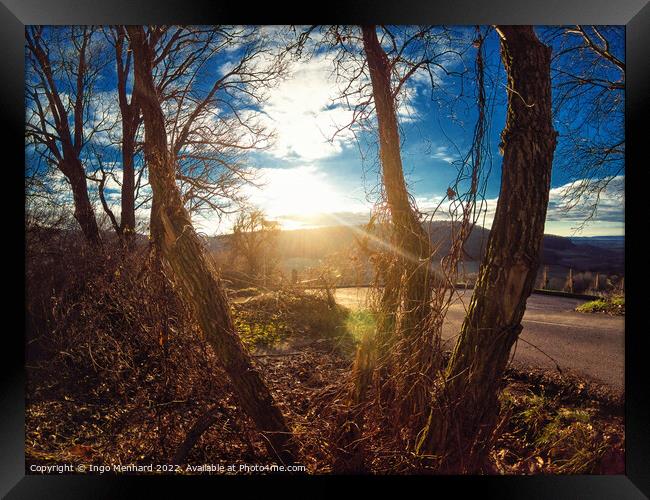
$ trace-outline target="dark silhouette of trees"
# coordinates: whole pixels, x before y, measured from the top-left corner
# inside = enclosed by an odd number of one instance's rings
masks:
[[[105,124],[105,117],[96,115],[90,108],[96,82],[102,66],[101,49],[93,40],[94,29],[87,27],[70,27],[63,30],[30,25],[26,30],[26,45],[27,65],[26,91],[27,105],[26,134],[27,144],[33,146],[36,162],[44,161],[47,166],[52,165],[64,175],[72,191],[75,217],[87,241],[94,246],[101,246],[101,238],[95,212],[89,196],[85,158],[86,148],[92,137]]]
[[[136,200],[141,189],[144,166],[142,161],[137,171],[135,167],[138,146],[137,133],[141,120],[136,103],[128,101],[127,81],[129,77],[130,57],[122,28],[30,27],[27,32],[28,77],[27,82],[27,142],[34,146],[34,154],[27,158],[27,170],[33,172],[33,179],[41,179],[39,185],[28,191],[28,196],[44,198],[52,205],[56,180],[43,164],[63,165],[64,174],[72,191],[75,215],[87,239],[96,241],[102,225],[92,201],[97,198],[105,215],[118,236],[133,236],[135,229]],[[100,87],[100,80],[116,60],[117,78],[117,90],[114,103],[112,93]],[[121,214],[117,217],[111,204],[116,185],[120,185]],[[116,156],[114,150],[117,145],[122,153]],[[111,198],[106,195],[110,184]],[[118,164],[123,172],[120,177]],[[67,166],[78,163],[77,167]]]

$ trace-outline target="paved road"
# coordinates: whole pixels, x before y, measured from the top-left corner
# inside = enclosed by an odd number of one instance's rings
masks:
[[[523,329],[516,347],[514,363],[520,365],[555,370],[555,363],[540,351],[555,359],[564,373],[572,373],[606,385],[618,393],[624,392],[624,318],[607,316],[598,314],[585,314],[574,312],[575,307],[585,301],[578,299],[573,299],[534,294],[529,298],[523,321]],[[459,290],[458,297],[450,308],[443,329],[443,339],[447,348],[451,349],[460,329],[472,292]],[[365,307],[368,288],[356,289],[337,289],[336,296],[338,302],[348,307],[357,309]]]

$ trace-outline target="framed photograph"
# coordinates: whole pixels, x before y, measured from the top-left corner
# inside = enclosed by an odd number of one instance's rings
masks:
[[[456,492],[502,498],[647,498],[650,494],[647,375],[642,344],[640,249],[642,120],[647,116],[649,7],[644,0],[611,3],[576,0],[558,4],[461,1],[447,7],[425,2],[330,4],[318,14],[231,3],[145,1],[82,5],[70,0],[5,0],[0,7],[4,90],[2,100],[10,190],[18,195],[6,218],[24,244],[23,294],[9,294],[25,312],[21,336],[7,327],[5,353],[2,494],[10,498],[144,495],[154,480],[180,488],[217,479],[242,485],[281,478],[284,485],[329,487],[334,478],[375,482],[414,480],[448,486]]]

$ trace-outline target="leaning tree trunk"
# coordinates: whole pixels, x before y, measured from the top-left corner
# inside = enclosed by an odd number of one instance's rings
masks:
[[[271,394],[242,344],[235,330],[224,291],[193,227],[188,212],[184,207],[175,180],[174,155],[169,151],[163,115],[152,77],[152,62],[154,55],[142,27],[128,26],[128,31],[134,55],[135,82],[134,89],[143,114],[145,130],[145,154],[153,196],[152,221],[152,239],[170,268],[182,296],[191,307],[204,335],[215,351],[230,379],[237,398],[243,410],[250,416],[265,439],[269,451],[286,463],[294,462],[297,457],[296,446],[282,414],[276,405]]]
[[[501,39],[502,58],[508,78],[508,105],[506,126],[502,133],[503,155],[501,187],[496,212],[478,279],[461,333],[447,368],[444,388],[435,403],[419,445],[419,452],[440,457],[442,469],[451,472],[476,472],[482,469],[491,444],[498,414],[498,389],[509,358],[511,348],[518,338],[527,299],[533,289],[539,262],[550,188],[551,169],[557,134],[552,127],[550,67],[551,49],[540,42],[530,26],[498,26],[497,31]]]

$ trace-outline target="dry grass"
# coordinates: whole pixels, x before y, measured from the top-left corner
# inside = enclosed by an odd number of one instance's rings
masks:
[[[624,435],[622,417],[605,413],[597,402],[582,401],[564,402],[557,396],[536,392],[532,387],[519,384],[510,385],[501,395],[502,413],[507,421],[492,453],[495,468],[502,474],[592,474],[596,473],[613,474],[624,473]]]
[[[216,357],[169,284],[144,249],[132,255],[113,258],[99,267],[83,252],[67,251],[57,265],[45,261],[40,269],[36,260],[27,274],[33,286],[38,276],[48,293],[34,294],[29,310],[32,340],[28,347],[28,379],[26,407],[26,465],[66,463],[123,464],[168,463],[196,420],[210,413],[215,420],[187,455],[188,464],[273,463],[251,422],[238,407]],[[242,336],[298,440],[309,473],[331,473],[341,452],[339,439],[342,419],[349,417],[348,385],[355,343],[375,329],[375,318],[371,313],[351,312],[331,305],[327,297],[290,290],[252,295],[235,302],[233,309]],[[540,393],[538,378],[511,378],[503,406],[504,425],[493,454],[494,473],[511,474],[550,473],[606,473],[618,470],[623,446],[622,420],[583,390],[544,382],[546,393]],[[381,405],[365,409],[362,439],[366,472],[377,474],[434,473],[426,462],[408,451],[408,431],[396,441],[395,430],[382,425]]]
[[[299,339],[307,341],[317,338],[329,339],[338,344],[340,348],[348,350],[352,348],[353,340],[346,326],[349,311],[341,306],[329,304],[329,298],[320,293],[308,293],[298,289],[287,288],[269,292],[260,292],[243,300],[234,300],[233,305],[233,317],[242,340],[249,348],[258,347],[272,347],[284,341]]]

